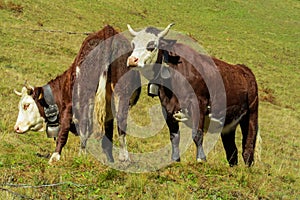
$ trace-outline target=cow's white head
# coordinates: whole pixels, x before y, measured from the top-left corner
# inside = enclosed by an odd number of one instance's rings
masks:
[[[131,56],[128,57],[127,62],[127,66],[135,67],[139,67],[143,68],[146,65],[153,64],[156,62],[158,55],[159,45],[159,41],[168,34],[169,30],[174,24],[170,24],[162,31],[152,27],[149,27],[138,32],[134,31],[129,24],[128,29],[132,36],[134,36],[134,37],[131,43],[133,48],[133,52],[132,52]]]
[[[30,130],[35,131],[43,131],[44,129],[44,119],[41,115],[39,111],[38,107],[35,101],[31,95],[28,95],[33,93],[34,88],[33,87],[29,88],[24,86],[21,92],[17,92],[15,89],[14,91],[17,95],[21,97],[18,107],[19,111],[18,116],[16,123],[14,127],[15,132],[20,133],[24,133]]]

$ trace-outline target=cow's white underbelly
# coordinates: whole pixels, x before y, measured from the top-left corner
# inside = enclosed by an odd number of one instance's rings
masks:
[[[244,113],[230,123],[223,127],[222,134],[225,134],[235,130],[237,126],[242,118],[246,113],[245,111]]]
[[[236,129],[237,126],[242,118],[246,113],[246,111],[239,116],[235,118],[232,122],[224,126],[223,125],[222,121],[218,120],[220,119],[211,118],[211,116],[210,115],[206,115],[205,118],[204,130],[205,132],[216,133],[220,133],[225,134],[230,132]],[[174,119],[178,121],[179,122],[183,122],[188,126],[192,127],[190,116],[186,114],[187,112],[188,111],[183,112],[185,111],[180,110],[173,115]]]

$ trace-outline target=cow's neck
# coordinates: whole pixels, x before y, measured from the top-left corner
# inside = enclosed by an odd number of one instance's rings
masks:
[[[163,50],[159,50],[157,60],[155,64],[153,65],[154,77],[153,79],[149,81],[148,88],[148,95],[152,97],[160,95],[159,94],[159,88],[161,89],[164,87],[162,86],[170,85],[170,81],[171,75],[170,70],[168,64],[168,52]]]
[[[71,102],[69,102],[72,98],[72,93],[75,80],[76,76],[76,68],[73,62],[72,66],[63,73],[47,83],[46,85],[48,85],[51,87],[53,96],[55,101],[55,102],[60,110],[61,108],[65,106],[62,104],[67,104]],[[61,100],[64,99],[64,101]]]
[[[75,81],[76,75],[76,67],[73,62],[71,67],[69,68],[64,72],[63,73],[47,83],[48,84],[50,85],[52,89],[56,90],[61,91],[68,89],[68,90],[72,91],[73,86]],[[55,93],[54,94],[55,96]]]
[[[41,88],[43,88],[43,92],[45,101],[48,105],[52,105],[56,104],[53,94],[51,87],[49,84],[46,85]]]
[[[43,99],[39,99],[40,95],[42,95],[42,87],[34,87],[33,93],[31,95],[35,102],[38,108],[39,114],[40,112],[41,117],[45,119],[45,115],[43,107],[44,103],[45,104]]]

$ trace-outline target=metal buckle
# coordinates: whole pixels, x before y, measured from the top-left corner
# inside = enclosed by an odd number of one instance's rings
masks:
[[[58,118],[58,115],[59,113],[57,104],[52,104],[54,105],[48,105],[50,106],[46,108],[46,107],[44,108],[45,114],[46,117],[49,122],[52,123],[56,122]]]

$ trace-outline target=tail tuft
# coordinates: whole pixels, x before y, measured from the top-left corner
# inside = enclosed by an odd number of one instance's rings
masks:
[[[261,161],[261,157],[262,145],[262,139],[260,135],[260,131],[258,128],[257,137],[256,135],[256,140],[254,152],[254,162],[256,163]]]
[[[94,113],[98,122],[99,127],[101,132],[103,133],[105,131],[105,127],[106,109],[106,86],[107,76],[104,74],[103,73],[100,77],[97,91],[95,97],[95,104]]]

